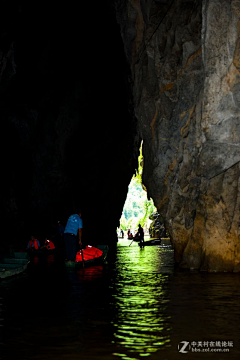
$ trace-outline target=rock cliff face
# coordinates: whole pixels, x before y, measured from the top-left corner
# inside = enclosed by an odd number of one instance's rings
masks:
[[[125,52],[131,67],[135,113],[138,120],[138,130],[143,141],[143,153],[145,160],[143,181],[158,210],[163,216],[175,250],[175,259],[182,267],[198,269],[206,271],[240,271],[240,234],[239,229],[240,199],[239,195],[240,177],[240,99],[239,95],[240,83],[240,2],[235,0],[209,0],[199,1],[181,0],[165,1],[129,0],[124,2],[115,0],[117,18],[120,25]]]

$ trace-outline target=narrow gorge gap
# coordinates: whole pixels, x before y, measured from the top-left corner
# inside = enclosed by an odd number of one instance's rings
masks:
[[[144,158],[142,152],[142,146],[143,142],[141,142],[138,159],[138,170],[137,168],[134,175],[133,175],[128,187],[128,191],[122,213],[117,230],[117,234],[119,239],[124,238],[128,238],[130,233],[134,237],[138,231],[139,224],[141,225],[144,231],[144,235],[150,238],[160,238],[167,235],[166,233],[161,215],[157,212],[157,208],[155,206],[152,198],[148,198],[147,192],[146,188],[142,182],[142,175],[144,163]]]

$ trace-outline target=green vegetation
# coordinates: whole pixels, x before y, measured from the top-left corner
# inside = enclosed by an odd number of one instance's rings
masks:
[[[128,192],[127,196],[120,221],[120,229],[126,231],[130,228],[133,230],[138,228],[138,224],[140,223],[142,227],[146,229],[149,228],[150,222],[149,217],[153,212],[157,211],[155,207],[152,199],[148,200],[147,196],[147,192],[143,189],[142,180],[143,165],[142,144],[140,150],[140,154],[138,158],[138,168],[132,178],[128,188]]]

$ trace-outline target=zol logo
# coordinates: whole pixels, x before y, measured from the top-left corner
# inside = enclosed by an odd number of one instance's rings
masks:
[[[178,351],[181,353],[187,353],[191,348],[190,343],[187,341],[181,341],[178,345]]]

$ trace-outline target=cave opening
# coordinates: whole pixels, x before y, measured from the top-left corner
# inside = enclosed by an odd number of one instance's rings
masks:
[[[152,198],[148,196],[148,191],[142,181],[142,177],[144,164],[143,150],[143,140],[141,143],[139,150],[138,163],[138,167],[132,177],[128,187],[128,191],[119,222],[119,227],[117,228],[117,232],[119,240],[127,237],[129,240],[137,234],[139,224],[143,228],[144,236],[151,238],[160,238],[167,235],[163,222],[162,216],[159,214]]]

